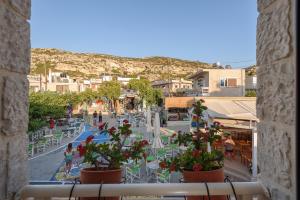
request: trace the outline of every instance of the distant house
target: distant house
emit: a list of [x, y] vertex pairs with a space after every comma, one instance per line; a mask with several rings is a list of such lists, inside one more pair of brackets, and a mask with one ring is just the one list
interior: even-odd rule
[[154, 88], [158, 88], [162, 89], [163, 92], [165, 96], [169, 96], [169, 94], [182, 93], [192, 90], [192, 81], [181, 79], [177, 80], [169, 80], [171, 81], [165, 80], [160, 80], [152, 81], [152, 87]]
[[188, 96], [245, 96], [245, 69], [202, 69], [187, 78], [192, 79], [193, 85], [193, 89]]
[[257, 78], [256, 73], [257, 67], [255, 66], [252, 66], [245, 68], [246, 72], [245, 85], [245, 89], [247, 93], [247, 91], [256, 90], [257, 84]]
[[122, 84], [120, 85], [126, 86], [129, 82], [130, 80], [135, 79], [140, 79], [139, 75], [138, 77], [134, 78], [130, 77], [117, 77], [117, 81], [118, 81]]
[[256, 75], [254, 75], [250, 76], [246, 75], [245, 82], [245, 89], [246, 91], [251, 90], [256, 90], [257, 84], [257, 79]]
[[115, 75], [101, 75], [100, 78], [102, 81], [102, 82], [116, 80], [123, 86], [126, 86], [128, 84], [130, 80], [135, 79], [140, 79], [140, 77], [139, 76], [135, 78], [131, 77], [122, 77]]
[[40, 91], [42, 87], [42, 83], [44, 80], [42, 79], [43, 77], [39, 75], [27, 75], [27, 78], [29, 82], [29, 87], [30, 91], [32, 91], [36, 92]]
[[102, 79], [92, 79], [88, 80], [83, 80], [83, 84], [82, 82], [80, 91], [84, 91], [89, 88], [90, 89], [91, 89], [95, 91], [99, 88], [103, 81]]

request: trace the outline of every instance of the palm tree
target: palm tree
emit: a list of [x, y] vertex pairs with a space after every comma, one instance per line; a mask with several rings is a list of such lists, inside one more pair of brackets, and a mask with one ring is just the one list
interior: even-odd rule
[[49, 61], [47, 61], [43, 63], [38, 63], [37, 62], [36, 67], [33, 71], [33, 73], [41, 75], [40, 76], [40, 90], [41, 92], [42, 82], [42, 74], [46, 75], [45, 76], [45, 92], [47, 89], [47, 78], [49, 71], [49, 69], [54, 69], [55, 67], [56, 66]]

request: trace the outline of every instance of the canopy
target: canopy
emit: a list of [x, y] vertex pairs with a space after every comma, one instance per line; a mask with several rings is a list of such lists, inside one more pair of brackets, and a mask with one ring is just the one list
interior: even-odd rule
[[159, 113], [157, 112], [155, 113], [154, 128], [154, 137], [152, 147], [153, 148], [157, 149], [158, 148], [163, 148], [164, 146], [161, 141], [160, 134], [160, 124]]

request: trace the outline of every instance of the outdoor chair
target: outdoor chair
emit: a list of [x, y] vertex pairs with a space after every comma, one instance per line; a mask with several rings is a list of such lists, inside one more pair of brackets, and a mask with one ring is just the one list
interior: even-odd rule
[[63, 137], [63, 133], [61, 131], [57, 131], [54, 135], [53, 142], [55, 145], [60, 145], [62, 141]]
[[169, 137], [165, 135], [162, 135], [160, 136], [163, 144], [166, 145], [169, 143]]
[[162, 149], [157, 149], [156, 154], [158, 160], [162, 160], [166, 158], [167, 156], [166, 157], [167, 153], [167, 152], [165, 148], [160, 148]]
[[126, 166], [125, 170], [126, 176], [126, 180], [130, 182], [128, 183], [139, 182], [140, 182], [141, 178], [141, 174], [140, 165], [138, 164], [134, 164], [131, 166]]
[[170, 172], [167, 170], [162, 170], [162, 171], [157, 173], [156, 175], [156, 179], [157, 183], [170, 183], [171, 175], [170, 177]]
[[29, 157], [32, 157], [34, 154], [34, 148], [33, 144], [28, 144], [27, 153]]
[[42, 140], [38, 142], [37, 145], [37, 152], [40, 153], [44, 152], [46, 149], [46, 141]]

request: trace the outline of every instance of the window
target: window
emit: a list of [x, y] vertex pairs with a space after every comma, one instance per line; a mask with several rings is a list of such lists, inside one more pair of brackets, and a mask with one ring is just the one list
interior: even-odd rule
[[221, 88], [222, 87], [226, 87], [227, 85], [227, 79], [225, 78], [221, 78], [220, 83]]
[[228, 78], [227, 81], [227, 85], [228, 83], [227, 87], [237, 87], [237, 79], [235, 78]]
[[220, 87], [237, 87], [237, 79], [235, 78], [221, 78], [220, 81]]
[[203, 79], [199, 79], [197, 82], [198, 87], [204, 87], [204, 80]]

